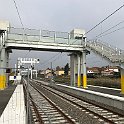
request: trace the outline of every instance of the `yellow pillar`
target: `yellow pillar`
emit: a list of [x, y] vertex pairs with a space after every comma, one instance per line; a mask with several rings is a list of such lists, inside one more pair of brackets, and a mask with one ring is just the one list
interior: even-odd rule
[[5, 50], [4, 46], [1, 50], [0, 61], [0, 89], [3, 89], [1, 90], [5, 89], [6, 85], [6, 75], [5, 71], [6, 65], [6, 58], [5, 54]]
[[121, 93], [124, 94], [124, 69], [121, 69]]
[[81, 80], [80, 75], [78, 75], [78, 87], [80, 87], [80, 82]]
[[84, 74], [83, 77], [83, 88], [87, 88], [87, 75]]
[[5, 89], [6, 85], [6, 76], [4, 75], [0, 75], [0, 90], [1, 90]]

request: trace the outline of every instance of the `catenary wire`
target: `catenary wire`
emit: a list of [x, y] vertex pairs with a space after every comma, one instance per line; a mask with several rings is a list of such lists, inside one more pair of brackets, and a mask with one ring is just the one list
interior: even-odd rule
[[122, 5], [117, 9], [105, 18], [97, 24], [92, 28], [85, 33], [86, 34], [87, 34], [93, 30], [98, 26], [105, 21], [110, 17], [120, 10], [120, 9], [124, 7], [124, 4]]
[[117, 31], [124, 29], [124, 27], [120, 27], [122, 28], [119, 28], [115, 30], [110, 32], [103, 35], [101, 35], [98, 37], [97, 38], [103, 37], [107, 35], [111, 34]]
[[[49, 64], [50, 63], [55, 61], [61, 57], [65, 56], [64, 55], [63, 53], [63, 56], [61, 52], [60, 56], [59, 56], [52, 61], [50, 61], [41, 65], [42, 66], [45, 66]], [[45, 64], [46, 65], [44, 65], [44, 64]]]
[[[41, 65], [44, 65], [45, 63], [45, 65], [51, 60], [57, 56], [61, 54], [62, 53], [58, 53], [56, 54], [50, 58], [41, 63]], [[46, 64], [46, 62], [47, 62], [47, 63]]]
[[123, 23], [124, 23], [124, 20], [120, 22], [106, 30], [94, 37], [98, 37], [109, 31], [114, 28], [118, 26]]
[[21, 16], [20, 17], [19, 9], [18, 8], [15, 0], [13, 0], [17, 13], [22, 27], [23, 29], [24, 27]]

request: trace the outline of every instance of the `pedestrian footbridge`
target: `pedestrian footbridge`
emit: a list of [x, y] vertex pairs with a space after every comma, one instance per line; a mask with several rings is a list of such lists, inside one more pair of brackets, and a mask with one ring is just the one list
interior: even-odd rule
[[27, 29], [15, 28], [11, 28], [13, 27], [9, 28], [6, 34], [5, 46], [8, 48], [13, 49], [19, 49], [36, 50], [55, 51], [57, 52], [62, 51], [60, 52], [73, 51], [82, 51], [83, 49], [82, 40], [81, 38], [79, 39], [72, 38], [72, 34], [65, 32], [59, 32], [44, 30]]
[[[59, 51], [63, 52], [76, 51], [82, 51], [85, 49], [87, 49], [94, 52], [104, 58], [107, 59], [113, 63], [123, 63], [124, 61], [124, 51], [111, 45], [104, 42], [99, 41], [95, 40], [94, 41], [92, 40], [86, 41], [83, 37], [84, 34], [82, 32], [81, 34], [64, 32], [58, 32], [45, 30], [27, 29], [10, 27], [7, 31], [3, 33], [4, 37], [4, 39], [1, 44], [5, 44], [5, 47], [9, 49], [10, 47], [10, 49], [37, 50], [54, 51], [59, 52]], [[75, 37], [76, 36], [78, 37]]]

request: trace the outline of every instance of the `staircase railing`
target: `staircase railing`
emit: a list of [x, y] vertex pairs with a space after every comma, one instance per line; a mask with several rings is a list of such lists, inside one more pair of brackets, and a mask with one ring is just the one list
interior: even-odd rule
[[93, 40], [89, 41], [91, 40], [87, 41], [86, 46], [95, 52], [99, 54], [103, 57], [107, 58], [108, 59], [112, 62], [124, 62], [124, 51], [115, 47], [112, 46], [104, 42], [98, 41], [97, 40], [91, 41]]

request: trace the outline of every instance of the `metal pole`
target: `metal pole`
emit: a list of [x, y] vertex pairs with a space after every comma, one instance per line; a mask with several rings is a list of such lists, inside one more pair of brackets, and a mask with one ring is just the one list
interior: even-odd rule
[[28, 123], [29, 121], [29, 67], [28, 69], [28, 75], [27, 88], [27, 124], [30, 124]]
[[38, 41], [41, 41], [42, 31], [40, 29], [40, 40]]
[[52, 61], [51, 63], [51, 83], [52, 81], [53, 75], [52, 74], [53, 70], [52, 72]]
[[15, 65], [15, 77], [16, 75], [16, 63]]
[[32, 78], [32, 67], [31, 69], [31, 80]]
[[32, 57], [31, 60], [31, 80], [32, 78], [32, 68], [33, 66], [32, 61]]
[[54, 42], [56, 42], [56, 32], [54, 32]]
[[36, 80], [37, 78], [37, 69], [36, 71]]

